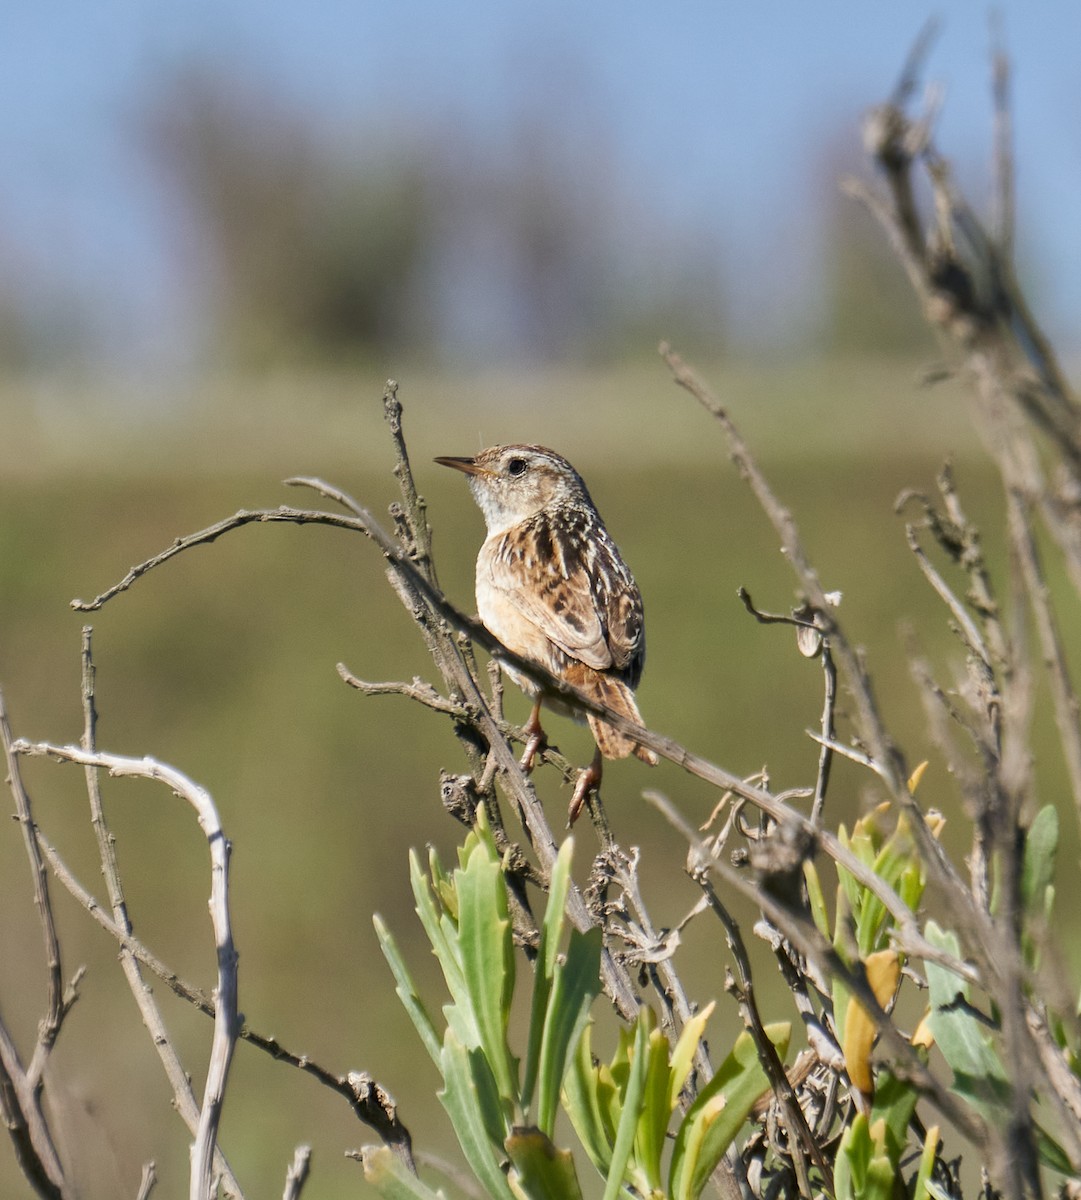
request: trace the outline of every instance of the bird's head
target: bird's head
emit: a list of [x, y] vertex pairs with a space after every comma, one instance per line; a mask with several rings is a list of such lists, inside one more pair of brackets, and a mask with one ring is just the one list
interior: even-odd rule
[[543, 510], [566, 503], [584, 500], [591, 504], [584, 482], [568, 461], [550, 449], [535, 445], [492, 446], [473, 457], [437, 457], [435, 462], [464, 472], [468, 477], [472, 493], [485, 518], [489, 536], [513, 526]]

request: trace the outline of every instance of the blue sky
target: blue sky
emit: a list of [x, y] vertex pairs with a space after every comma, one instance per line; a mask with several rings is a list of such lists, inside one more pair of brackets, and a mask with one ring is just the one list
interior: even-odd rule
[[[917, 32], [932, 13], [942, 21], [928, 74], [947, 88], [937, 142], [945, 153], [963, 160], [979, 193], [989, 150], [989, 7], [971, 0], [939, 5], [818, 1], [649, 3], [632, 0], [461, 0], [309, 0], [306, 4], [228, 0], [158, 3], [129, 0], [7, 0], [0, 13], [0, 262], [10, 263], [31, 303], [50, 304], [71, 285], [94, 301], [99, 342], [115, 359], [153, 361], [184, 347], [192, 297], [185, 293], [168, 224], [174, 216], [134, 136], [138, 114], [161, 81], [196, 61], [269, 84], [328, 131], [381, 127], [386, 133], [423, 127], [435, 114], [497, 143], [523, 96], [572, 90], [591, 98], [623, 180], [668, 219], [715, 222], [730, 278], [743, 281], [731, 299], [736, 327], [799, 323], [816, 251], [801, 221], [801, 203], [822, 174], [823, 137], [855, 142], [860, 113], [886, 95]], [[1059, 341], [1076, 346], [1081, 290], [1081, 75], [1081, 5], [1074, 0], [1007, 0], [997, 6], [1014, 73], [1020, 239], [1039, 286], [1034, 305]], [[552, 103], [558, 137], [575, 137], [573, 106]]]

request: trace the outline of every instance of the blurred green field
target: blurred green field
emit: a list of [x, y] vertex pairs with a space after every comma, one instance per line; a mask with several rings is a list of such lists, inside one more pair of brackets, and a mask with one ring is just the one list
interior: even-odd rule
[[[447, 723], [399, 698], [362, 698], [338, 680], [337, 661], [369, 680], [433, 677], [416, 634], [386, 582], [374, 546], [341, 530], [251, 526], [165, 564], [93, 617], [102, 749], [165, 759], [211, 789], [233, 843], [235, 930], [241, 957], [241, 1005], [250, 1025], [336, 1070], [368, 1069], [395, 1094], [420, 1148], [449, 1155], [453, 1143], [433, 1093], [436, 1079], [399, 1007], [372, 933], [371, 912], [385, 915], [435, 1000], [438, 994], [412, 915], [405, 860], [409, 847], [433, 843], [449, 859], [460, 834], [439, 808], [438, 769], [463, 766]], [[645, 594], [650, 652], [639, 701], [648, 724], [741, 775], [766, 767], [777, 789], [811, 783], [818, 750], [803, 733], [819, 720], [820, 668], [798, 657], [788, 630], [754, 624], [735, 597], [742, 584], [763, 609], [788, 610], [795, 588], [774, 534], [728, 460], [719, 430], [658, 364], [621, 372], [464, 378], [401, 374], [409, 448], [435, 531], [438, 572], [450, 597], [472, 611], [472, 566], [483, 524], [461, 480], [430, 460], [505, 440], [543, 441], [565, 453], [580, 468]], [[321, 474], [383, 515], [395, 492], [378, 378], [300, 377], [206, 384], [185, 412], [151, 419], [101, 385], [0, 388], [10, 433], [0, 451], [0, 680], [17, 735], [63, 741], [78, 739], [80, 617], [66, 607], [73, 596], [89, 598], [171, 541], [243, 508], [319, 502], [278, 482], [285, 474]], [[918, 389], [915, 364], [843, 362], [706, 370], [797, 520], [826, 587], [841, 589], [849, 635], [867, 647], [881, 705], [913, 764], [930, 752], [898, 629], [910, 620], [929, 656], [958, 660], [943, 612], [911, 560], [893, 500], [905, 486], [928, 491], [947, 452], [972, 515], [997, 520], [996, 484], [978, 454], [957, 388]], [[107, 939], [54, 885], [68, 974], [81, 962], [90, 968], [55, 1055], [49, 1085], [63, 1144], [87, 1199], [135, 1194], [141, 1162], [156, 1158], [162, 1197], [184, 1194], [188, 1141]], [[181, 974], [209, 989], [213, 964], [205, 845], [189, 812], [162, 788], [108, 781], [105, 792], [137, 933]], [[373, 1139], [336, 1096], [242, 1044], [225, 1110], [222, 1145], [250, 1196], [278, 1193], [296, 1142], [315, 1146], [313, 1196], [356, 1195], [361, 1171], [341, 1153]], [[699, 821], [717, 798], [666, 763], [651, 772], [633, 760], [605, 771], [605, 798], [618, 840], [644, 847], [647, 894], [658, 924], [674, 923], [695, 898], [682, 878], [682, 846], [640, 797], [644, 787], [662, 790]], [[19, 832], [13, 823], [0, 842], [0, 1006], [27, 1052], [43, 1005], [44, 970]], [[87, 887], [103, 892], [77, 769], [34, 761], [25, 768], [38, 820]], [[698, 999], [721, 998], [711, 1035], [718, 1046], [736, 1029], [715, 930], [691, 930], [684, 969]], [[199, 1090], [210, 1024], [155, 986]], [[839, 764], [830, 804], [850, 817], [872, 793], [866, 774]], [[550, 736], [573, 758], [586, 760], [588, 731], [551, 717]], [[933, 768], [922, 786], [926, 803], [955, 804], [951, 782]], [[26, 1195], [7, 1150], [0, 1151], [0, 1195]], [[537, 786], [558, 821], [569, 798], [544, 771]], [[594, 838], [581, 830], [576, 874], [583, 875]], [[526, 703], [514, 694], [509, 709], [524, 718]], [[1002, 551], [988, 525], [991, 556]]]

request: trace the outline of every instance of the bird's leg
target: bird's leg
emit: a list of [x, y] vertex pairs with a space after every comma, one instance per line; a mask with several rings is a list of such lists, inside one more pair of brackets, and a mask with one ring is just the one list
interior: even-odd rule
[[568, 811], [568, 827], [572, 827], [578, 817], [590, 794], [598, 790], [602, 777], [602, 759], [601, 752], [598, 747], [589, 766], [582, 769], [578, 778]]
[[536, 755], [547, 743], [546, 735], [540, 720], [540, 713], [541, 703], [538, 699], [534, 704], [529, 717], [522, 730], [527, 734], [526, 747], [519, 764], [522, 770], [528, 774], [532, 771]]

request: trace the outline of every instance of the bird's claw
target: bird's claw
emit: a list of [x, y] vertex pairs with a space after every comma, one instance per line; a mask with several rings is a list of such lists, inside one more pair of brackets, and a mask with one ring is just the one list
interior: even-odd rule
[[598, 792], [602, 776], [599, 752], [591, 764], [581, 770], [575, 788], [569, 807], [567, 827], [572, 827], [578, 818], [590, 795]]
[[528, 775], [533, 769], [536, 757], [547, 745], [547, 739], [543, 729], [539, 729], [530, 735], [526, 743], [525, 750], [519, 762], [520, 769]]

